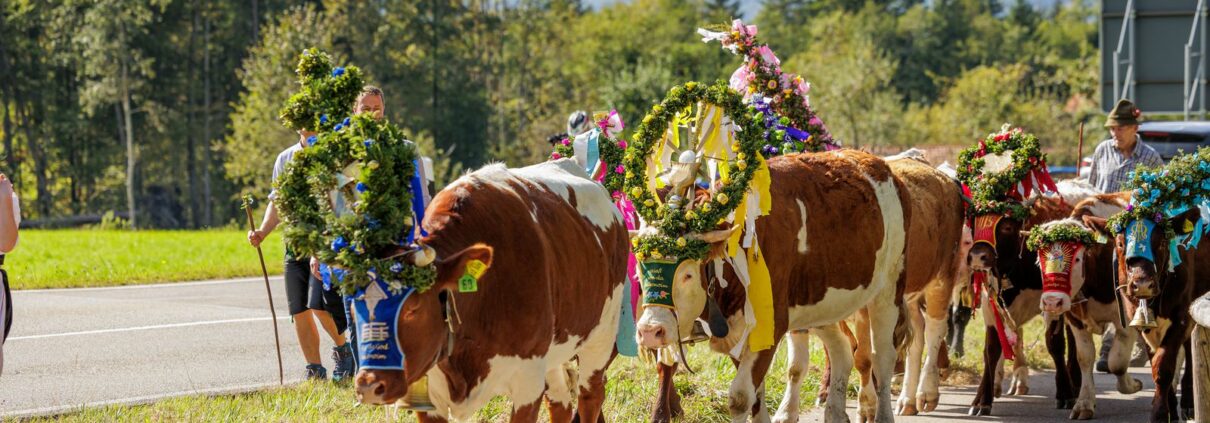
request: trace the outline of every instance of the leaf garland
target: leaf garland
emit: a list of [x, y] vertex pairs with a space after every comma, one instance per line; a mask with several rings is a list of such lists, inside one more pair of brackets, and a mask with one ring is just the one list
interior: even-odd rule
[[[780, 136], [771, 137], [760, 151], [767, 157], [796, 152], [817, 152], [840, 147], [833, 136], [811, 107], [808, 97], [810, 85], [802, 76], [781, 70], [780, 61], [766, 43], [762, 42], [756, 37], [757, 29], [755, 25], [745, 25], [737, 18], [730, 26], [723, 24], [710, 26], [706, 29], [698, 29], [704, 42], [719, 41], [724, 49], [744, 57], [744, 63], [731, 76], [731, 88], [742, 91], [746, 100], [769, 101], [771, 109], [776, 115], [787, 118], [780, 126], [803, 129], [785, 132], [785, 128], [766, 128], [772, 130], [784, 130]], [[805, 133], [802, 137], [794, 137], [794, 132]]]
[[[635, 245], [636, 259], [640, 253], [647, 257], [673, 257], [701, 259], [708, 253], [709, 244], [695, 239], [686, 239], [685, 235], [692, 232], [700, 233], [715, 229], [741, 202], [755, 171], [760, 165], [757, 157], [762, 140], [760, 127], [755, 119], [759, 114], [753, 107], [746, 105], [739, 94], [720, 81], [706, 88], [694, 81], [670, 89], [667, 96], [645, 116], [635, 132], [633, 147], [625, 151], [622, 162], [626, 170], [624, 192], [632, 201], [637, 211], [649, 225], [658, 229], [658, 235], [638, 237]], [[737, 142], [732, 145], [733, 158], [714, 158], [726, 161], [732, 173], [720, 180], [721, 185], [709, 200], [696, 209], [685, 207], [684, 209], [657, 204], [656, 194], [648, 189], [646, 161], [676, 116], [700, 102], [717, 106], [740, 128], [737, 132]]]
[[[1030, 177], [1031, 172], [1038, 168], [1045, 169], [1046, 155], [1041, 152], [1040, 144], [1036, 136], [1025, 132], [1020, 128], [1010, 128], [1010, 124], [1005, 124], [999, 132], [990, 134], [976, 145], [963, 150], [959, 154], [956, 178], [970, 189], [972, 197], [972, 206], [969, 212], [974, 215], [998, 213], [1020, 220], [1028, 217], [1028, 210], [1014, 197], [1018, 184]], [[1002, 172], [990, 174], [983, 174], [987, 154], [997, 155], [1012, 150], [1012, 164]]]
[[1029, 250], [1037, 250], [1042, 247], [1049, 244], [1064, 242], [1075, 242], [1086, 246], [1091, 245], [1094, 241], [1094, 236], [1090, 231], [1074, 223], [1059, 223], [1051, 225], [1040, 225], [1032, 228], [1026, 241], [1026, 245]]
[[1166, 217], [1174, 216], [1186, 210], [1210, 202], [1210, 147], [1202, 147], [1196, 153], [1179, 155], [1162, 168], [1150, 168], [1141, 166], [1128, 174], [1129, 179], [1124, 186], [1132, 194], [1130, 203], [1125, 210], [1111, 217], [1106, 225], [1115, 233], [1122, 233], [1130, 222], [1147, 219], [1151, 219], [1164, 228], [1169, 240], [1175, 237], [1175, 229]]
[[[275, 184], [279, 196], [274, 200], [286, 226], [284, 234], [288, 248], [298, 256], [311, 256], [348, 271], [340, 288], [344, 294], [353, 294], [377, 278], [386, 279], [393, 288], [408, 286], [421, 290], [427, 289], [434, 282], [435, 270], [432, 266], [415, 267], [399, 260], [378, 258], [398, 248], [413, 229], [411, 214], [412, 191], [407, 181], [415, 171], [416, 146], [406, 139], [401, 129], [387, 121], [376, 121], [371, 114], [358, 114], [338, 121], [331, 119], [315, 120], [321, 130], [331, 121], [331, 129], [309, 139], [309, 146], [297, 152]], [[305, 110], [310, 114], [290, 116], [289, 122], [309, 122], [307, 116], [345, 116], [350, 112], [362, 86], [348, 84], [346, 75], [359, 75], [358, 68], [351, 66], [341, 74], [332, 73], [332, 77], [315, 79], [315, 69], [329, 69], [328, 56], [311, 48], [301, 56], [299, 71], [304, 91], [293, 96], [286, 110]], [[328, 195], [334, 190], [342, 191], [351, 204], [351, 212], [338, 217]], [[338, 187], [338, 176], [355, 167], [356, 175], [347, 185]], [[331, 98], [350, 99], [343, 103], [334, 103]], [[327, 93], [330, 97], [320, 97], [318, 93]]]
[[304, 129], [313, 132], [323, 132], [332, 130], [342, 122], [336, 118], [347, 116], [365, 84], [361, 71], [357, 66], [343, 67], [333, 67], [329, 55], [313, 47], [303, 51], [296, 69], [301, 89], [289, 98], [279, 117], [285, 127], [293, 130]]

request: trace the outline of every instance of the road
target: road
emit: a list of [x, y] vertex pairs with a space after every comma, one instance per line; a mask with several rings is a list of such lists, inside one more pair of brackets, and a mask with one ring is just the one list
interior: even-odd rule
[[[958, 421], [1050, 423], [1071, 422], [1068, 418], [1070, 410], [1055, 410], [1054, 391], [1054, 372], [1032, 370], [1030, 380], [1030, 394], [1023, 396], [1002, 396], [993, 402], [993, 417], [968, 417], [967, 412], [975, 394], [975, 386], [942, 386], [939, 406], [934, 412], [913, 416], [896, 417], [895, 421], [899, 423], [950, 423]], [[1129, 396], [1116, 391], [1116, 380], [1111, 374], [1095, 373], [1097, 398], [1094, 421], [1103, 423], [1112, 422], [1148, 422], [1154, 387], [1149, 368], [1130, 368], [1132, 376], [1143, 382], [1143, 390]], [[823, 422], [822, 408], [815, 408], [800, 417], [800, 422]], [[849, 400], [849, 415], [853, 422], [858, 421], [855, 400]]]
[[[148, 402], [169, 396], [247, 390], [278, 383], [278, 373], [272, 327], [262, 278], [123, 287], [14, 291], [14, 326], [5, 347], [4, 375], [0, 376], [0, 416], [56, 413], [78, 407], [114, 403]], [[281, 278], [271, 278], [281, 337], [286, 383], [303, 379], [303, 360], [287, 313], [285, 295]], [[321, 346], [326, 366], [330, 369], [330, 339]]]

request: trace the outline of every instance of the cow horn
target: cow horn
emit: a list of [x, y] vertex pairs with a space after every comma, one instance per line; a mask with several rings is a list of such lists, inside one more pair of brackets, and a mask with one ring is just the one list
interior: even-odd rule
[[420, 248], [405, 255], [405, 259], [413, 265], [419, 267], [425, 267], [433, 263], [436, 259], [437, 254], [433, 248], [429, 246], [421, 246]]
[[712, 231], [699, 234], [692, 234], [688, 235], [689, 238], [701, 240], [711, 244], [723, 241], [730, 237], [739, 226], [732, 226], [730, 228]]

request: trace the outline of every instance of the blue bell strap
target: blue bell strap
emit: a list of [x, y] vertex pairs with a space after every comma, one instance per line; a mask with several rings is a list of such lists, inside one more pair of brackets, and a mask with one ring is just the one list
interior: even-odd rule
[[353, 302], [354, 313], [359, 326], [357, 332], [357, 354], [359, 358], [359, 367], [367, 369], [404, 370], [404, 353], [399, 343], [398, 330], [398, 318], [404, 303], [414, 290], [407, 286], [398, 291], [392, 291], [385, 281], [376, 277], [373, 282], [355, 296]]
[[416, 231], [415, 228], [418, 228], [421, 236], [428, 236], [427, 232], [423, 229], [422, 224], [424, 217], [426, 207], [424, 195], [424, 182], [425, 178], [420, 174], [420, 168], [418, 160], [413, 160], [414, 168], [414, 173], [410, 181], [412, 194], [413, 194], [412, 203], [413, 221], [414, 229], [407, 233], [406, 241], [408, 245], [412, 244], [415, 240]]

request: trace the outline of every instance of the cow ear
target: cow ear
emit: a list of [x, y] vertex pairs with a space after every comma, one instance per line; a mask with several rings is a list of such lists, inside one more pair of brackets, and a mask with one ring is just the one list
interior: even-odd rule
[[[439, 258], [436, 262], [438, 269], [438, 283], [450, 282], [456, 284], [460, 284], [460, 279], [470, 275], [477, 283], [492, 265], [494, 253], [493, 247], [480, 243], [457, 252], [447, 257]], [[458, 286], [461, 291], [467, 291], [465, 287]]]
[[1194, 207], [1170, 219], [1172, 226], [1176, 231], [1178, 233], [1183, 235], [1190, 233], [1194, 230], [1196, 224], [1200, 219], [1201, 215], [1200, 208]]
[[1089, 228], [1098, 234], [1104, 237], [1110, 237], [1111, 235], [1107, 227], [1107, 219], [1100, 217], [1089, 215], [1085, 215], [1081, 217], [1084, 224]]

